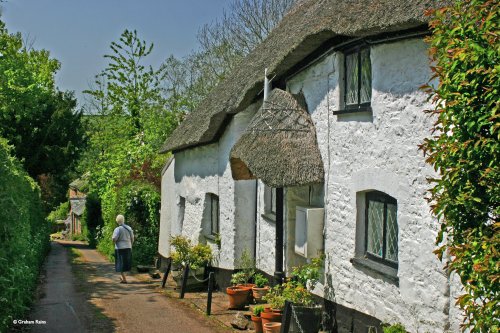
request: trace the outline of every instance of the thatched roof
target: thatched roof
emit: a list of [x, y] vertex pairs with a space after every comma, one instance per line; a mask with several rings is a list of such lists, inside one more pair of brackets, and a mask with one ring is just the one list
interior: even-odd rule
[[269, 72], [276, 75], [275, 81], [281, 79], [291, 68], [325, 43], [335, 38], [348, 38], [363, 37], [419, 27], [429, 21], [423, 12], [429, 8], [441, 7], [447, 0], [304, 0], [295, 7], [270, 34], [267, 39], [245, 58], [214, 90], [180, 125], [165, 142], [161, 150], [162, 152], [179, 150], [215, 141], [226, 117], [242, 110], [250, 104], [262, 90], [264, 69], [268, 68]]
[[311, 117], [305, 108], [302, 96], [295, 97], [289, 93], [279, 89], [274, 89], [268, 99], [259, 110], [252, 120], [247, 129], [232, 149], [230, 155], [230, 161], [233, 178], [239, 180], [260, 178], [266, 185], [272, 187], [298, 186], [324, 182], [324, 168], [316, 138], [316, 132]]

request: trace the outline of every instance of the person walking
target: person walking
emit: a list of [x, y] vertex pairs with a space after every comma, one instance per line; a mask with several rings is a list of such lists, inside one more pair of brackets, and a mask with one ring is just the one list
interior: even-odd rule
[[116, 216], [116, 221], [118, 225], [113, 232], [112, 239], [115, 245], [115, 271], [121, 273], [120, 283], [127, 283], [125, 272], [131, 271], [132, 261], [132, 245], [134, 241], [134, 236], [133, 231], [131, 227], [125, 224], [125, 220], [124, 216], [120, 214]]

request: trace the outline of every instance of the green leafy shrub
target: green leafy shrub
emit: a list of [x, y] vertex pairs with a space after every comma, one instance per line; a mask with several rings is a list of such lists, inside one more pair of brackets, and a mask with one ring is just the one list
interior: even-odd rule
[[466, 293], [458, 298], [457, 304], [465, 313], [464, 329], [473, 332], [489, 332], [498, 331], [500, 314], [500, 188], [500, 138], [499, 113], [500, 89], [499, 85], [500, 61], [499, 42], [500, 2], [493, 0], [461, 0], [448, 7], [431, 12], [432, 18], [430, 24], [433, 34], [428, 39], [435, 78], [439, 79], [439, 86], [426, 88], [437, 108], [430, 111], [436, 118], [432, 137], [425, 140], [422, 148], [429, 162], [441, 176], [434, 180], [429, 199], [433, 212], [442, 223], [436, 242], [440, 247], [435, 251], [439, 258], [450, 257], [445, 269], [458, 274]]
[[104, 224], [102, 216], [102, 212], [100, 199], [96, 193], [89, 193], [86, 198], [85, 209], [82, 218], [82, 224], [84, 231], [84, 235], [89, 244], [89, 246], [94, 248], [96, 247], [98, 238], [97, 239], [98, 231], [102, 228]]
[[253, 308], [253, 315], [259, 317], [262, 312], [264, 312], [264, 306], [262, 305], [258, 305]]
[[269, 284], [269, 282], [267, 278], [262, 274], [260, 273], [258, 273], [254, 275], [254, 282], [257, 288], [263, 288]]
[[178, 236], [172, 237], [171, 245], [176, 249], [171, 253], [172, 258], [172, 262], [175, 266], [180, 267], [184, 267], [189, 264], [191, 270], [195, 270], [208, 264], [212, 259], [212, 252], [210, 246], [201, 244], [197, 244], [193, 246], [190, 240], [183, 236]]
[[57, 219], [58, 220], [62, 220], [66, 219], [69, 213], [70, 207], [70, 205], [68, 201], [64, 201], [66, 202], [61, 203], [56, 209], [49, 213], [47, 217], [47, 221], [52, 224], [56, 224]]
[[116, 215], [121, 214], [125, 215], [125, 223], [131, 227], [134, 231], [135, 241], [133, 247], [133, 261], [137, 264], [144, 264], [148, 265], [152, 263], [157, 254], [158, 245], [159, 223], [160, 194], [155, 186], [139, 181], [131, 181], [131, 182], [119, 188], [116, 192], [112, 190], [105, 194], [105, 200], [103, 200], [104, 224], [103, 228], [99, 228], [98, 239], [98, 249], [110, 258], [114, 252], [114, 245], [111, 238], [114, 228], [118, 226], [115, 221]]
[[5, 332], [13, 319], [22, 318], [32, 300], [33, 294], [35, 288], [40, 267], [49, 248], [49, 238], [50, 228], [43, 215], [39, 188], [23, 169], [18, 161], [10, 155], [10, 151], [5, 140], [0, 138], [0, 332]]
[[384, 333], [405, 333], [407, 332], [405, 328], [402, 324], [398, 323], [396, 324], [391, 325], [387, 324], [384, 324], [382, 328]]

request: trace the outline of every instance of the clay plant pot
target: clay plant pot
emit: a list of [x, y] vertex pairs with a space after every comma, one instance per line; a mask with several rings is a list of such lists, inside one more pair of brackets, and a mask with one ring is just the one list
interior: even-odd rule
[[262, 317], [258, 316], [251, 315], [251, 319], [254, 325], [255, 329], [255, 333], [263, 333]]
[[277, 322], [281, 323], [282, 319], [282, 312], [280, 311], [270, 311], [266, 312], [266, 309], [265, 311], [261, 313], [262, 323], [264, 326], [266, 323]]
[[251, 304], [252, 304], [254, 300], [253, 297], [252, 292], [252, 288], [255, 287], [255, 284], [249, 283], [245, 283], [247, 284], [238, 284], [237, 287], [248, 290], [248, 303]]
[[248, 289], [244, 289], [237, 286], [235, 287], [229, 287], [225, 290], [228, 295], [229, 301], [229, 309], [243, 309], [248, 302], [248, 297], [249, 291]]
[[269, 287], [268, 286], [261, 288], [259, 288], [255, 286], [255, 287], [252, 288], [253, 297], [257, 303], [262, 302], [263, 297], [268, 293], [269, 289]]
[[281, 329], [281, 322], [270, 322], [272, 323], [267, 323], [263, 325], [264, 333], [280, 333]]

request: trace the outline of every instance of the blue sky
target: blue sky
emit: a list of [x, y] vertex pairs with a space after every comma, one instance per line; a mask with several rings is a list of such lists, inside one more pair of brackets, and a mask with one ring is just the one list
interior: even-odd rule
[[83, 0], [9, 0], [2, 4], [2, 18], [10, 32], [21, 32], [25, 38], [33, 41], [36, 49], [44, 48], [50, 51], [52, 56], [59, 60], [62, 66], [57, 76], [57, 83], [61, 90], [73, 90], [80, 99], [81, 91], [88, 88], [88, 83], [93, 81], [93, 77], [105, 67], [106, 61], [102, 56], [110, 51], [109, 44], [117, 40], [124, 29], [137, 30], [141, 39], [154, 43], [155, 47], [150, 57], [151, 65], [156, 66], [172, 54], [178, 57], [185, 56], [197, 46], [196, 33], [203, 24], [213, 22], [216, 18], [221, 17], [223, 9], [227, 7], [230, 0]]

